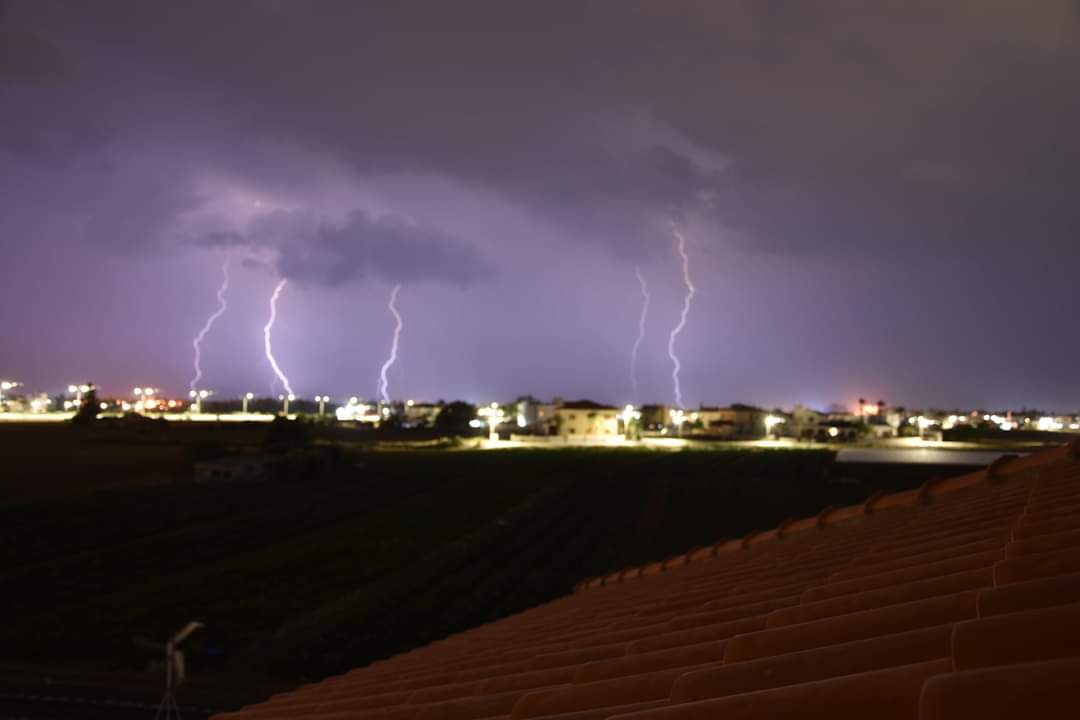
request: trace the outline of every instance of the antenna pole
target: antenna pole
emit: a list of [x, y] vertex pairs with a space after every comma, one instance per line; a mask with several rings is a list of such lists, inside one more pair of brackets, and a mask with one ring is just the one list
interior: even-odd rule
[[183, 682], [184, 668], [183, 657], [178, 648], [183, 641], [194, 632], [204, 626], [201, 622], [191, 621], [182, 628], [164, 645], [165, 655], [165, 690], [164, 695], [155, 715], [155, 720], [182, 720], [179, 707], [175, 698], [174, 688]]
[[166, 644], [165, 653], [165, 693], [155, 715], [155, 720], [182, 720], [180, 712], [173, 690], [173, 682], [175, 671], [175, 644], [171, 641]]

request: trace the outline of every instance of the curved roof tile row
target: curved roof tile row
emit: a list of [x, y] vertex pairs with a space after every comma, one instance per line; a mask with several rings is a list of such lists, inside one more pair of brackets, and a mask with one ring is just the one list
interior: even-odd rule
[[942, 494], [998, 482], [1005, 478], [1016, 478], [1046, 463], [1080, 457], [1080, 440], [1069, 444], [1029, 456], [1004, 455], [982, 470], [951, 478], [935, 478], [927, 481], [918, 489], [892, 493], [877, 491], [861, 504], [838, 508], [829, 506], [812, 518], [786, 519], [775, 529], [752, 531], [742, 538], [721, 540], [711, 546], [691, 549], [684, 554], [672, 556], [660, 562], [655, 562], [639, 567], [632, 567], [584, 580], [574, 588], [579, 591], [659, 572], [671, 567], [703, 560], [727, 552], [739, 551], [763, 542], [780, 541], [796, 533], [820, 529], [859, 518], [888, 508], [930, 503]]
[[944, 718], [1080, 718], [1080, 498], [1080, 442], [1067, 447], [999, 462], [980, 472], [927, 484], [915, 491], [874, 496], [861, 505], [822, 511], [817, 517], [786, 521], [776, 528], [584, 582], [572, 595], [421, 648], [218, 717], [222, 720], [262, 720], [292, 718], [391, 720], [661, 720], [869, 717], [886, 720], [938, 720]]

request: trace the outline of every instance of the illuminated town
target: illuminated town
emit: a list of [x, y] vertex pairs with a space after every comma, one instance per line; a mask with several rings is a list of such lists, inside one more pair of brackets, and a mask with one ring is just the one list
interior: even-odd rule
[[[769, 441], [835, 443], [865, 443], [903, 439], [938, 443], [981, 436], [1003, 438], [1003, 433], [1080, 433], [1080, 413], [1054, 413], [1006, 409], [914, 409], [861, 400], [852, 408], [836, 406], [821, 410], [796, 405], [786, 409], [766, 409], [750, 405], [680, 407], [658, 404], [613, 406], [588, 400], [567, 401], [559, 397], [546, 402], [526, 396], [507, 402], [464, 404], [472, 415], [468, 419], [470, 429], [494, 442], [603, 444], [680, 438], [707, 441]], [[153, 386], [135, 387], [128, 397], [99, 397], [93, 384], [71, 384], [62, 393], [28, 392], [18, 381], [5, 380], [0, 405], [0, 422], [53, 422], [71, 420], [94, 389], [100, 419], [119, 418], [131, 415], [177, 422], [267, 422], [280, 417], [372, 429], [429, 430], [438, 427], [438, 418], [446, 403], [408, 400], [383, 402], [352, 396], [337, 401], [326, 394], [304, 399], [292, 393], [264, 398], [250, 392], [235, 398], [223, 397], [208, 389], [190, 390], [187, 397], [174, 397]]]

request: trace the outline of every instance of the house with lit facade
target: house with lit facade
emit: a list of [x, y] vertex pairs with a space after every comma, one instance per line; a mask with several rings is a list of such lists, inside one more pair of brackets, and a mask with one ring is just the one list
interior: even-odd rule
[[700, 433], [730, 438], [753, 438], [764, 437], [766, 430], [765, 418], [769, 414], [763, 409], [748, 405], [736, 403], [728, 407], [711, 407], [702, 405], [698, 410], [688, 415], [689, 419], [700, 427]]
[[564, 403], [554, 408], [556, 434], [567, 439], [604, 438], [613, 438], [619, 435], [619, 410], [611, 406], [599, 404], [589, 400], [580, 400]]

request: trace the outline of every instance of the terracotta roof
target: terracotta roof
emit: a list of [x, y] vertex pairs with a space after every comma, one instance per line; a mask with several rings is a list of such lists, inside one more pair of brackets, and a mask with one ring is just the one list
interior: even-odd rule
[[707, 718], [853, 718], [941, 720], [947, 718], [1080, 718], [1080, 491], [1080, 441], [1068, 447], [995, 463], [986, 470], [895, 494], [875, 496], [862, 505], [826, 510], [815, 517], [784, 522], [780, 527], [582, 583], [575, 594], [350, 673], [307, 686], [219, 718], [368, 718], [372, 720], [470, 720], [488, 718], [563, 720], [703, 720]]

